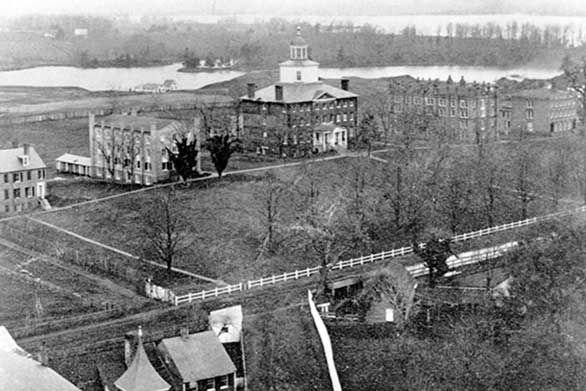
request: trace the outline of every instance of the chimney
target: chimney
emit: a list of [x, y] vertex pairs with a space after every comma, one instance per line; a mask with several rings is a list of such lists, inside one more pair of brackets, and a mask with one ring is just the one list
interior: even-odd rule
[[275, 85], [275, 99], [278, 101], [282, 101], [283, 99], [283, 86], [281, 85]]
[[342, 78], [341, 81], [341, 89], [345, 91], [349, 91], [349, 79], [346, 78]]
[[255, 94], [256, 84], [254, 83], [247, 83], [247, 97], [251, 99], [253, 99], [255, 98]]
[[186, 327], [182, 327], [180, 330], [180, 335], [182, 340], [188, 340], [189, 338], [189, 329]]
[[23, 155], [25, 156], [29, 156], [30, 148], [29, 144], [28, 143], [24, 143], [23, 146]]

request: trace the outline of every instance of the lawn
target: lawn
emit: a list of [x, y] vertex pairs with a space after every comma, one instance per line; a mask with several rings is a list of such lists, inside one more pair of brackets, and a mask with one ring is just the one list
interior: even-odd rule
[[[314, 266], [314, 261], [308, 260], [291, 253], [268, 253], [256, 260], [260, 245], [266, 233], [263, 217], [266, 199], [267, 185], [259, 180], [264, 173], [245, 176], [230, 176], [219, 181], [215, 179], [197, 183], [187, 187], [178, 186], [176, 195], [178, 207], [190, 222], [187, 249], [176, 261], [175, 266], [232, 283], [265, 275]], [[98, 203], [42, 215], [41, 219], [79, 234], [141, 256], [145, 245], [141, 232], [142, 216], [149, 213], [146, 205], [153, 198], [165, 190], [152, 190]], [[343, 174], [352, 160], [342, 159], [314, 164], [317, 174], [328, 185], [323, 188], [324, 195], [342, 186], [344, 182]], [[279, 200], [279, 220], [282, 225], [293, 224], [297, 199], [292, 195]], [[274, 170], [277, 177], [288, 187], [300, 173], [299, 167]]]

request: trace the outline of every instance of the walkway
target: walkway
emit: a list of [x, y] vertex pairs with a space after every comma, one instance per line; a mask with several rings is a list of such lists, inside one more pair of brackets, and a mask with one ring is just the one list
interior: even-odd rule
[[[166, 269], [168, 266], [152, 261], [143, 259], [137, 256], [111, 246], [98, 242], [52, 224], [35, 218], [30, 216], [26, 217], [33, 221], [74, 237], [80, 240], [105, 249], [126, 257], [140, 261], [156, 267]], [[214, 279], [190, 272], [180, 268], [172, 267], [172, 271], [182, 274], [186, 276], [210, 282], [219, 285], [228, 285], [223, 281], [218, 279]]]

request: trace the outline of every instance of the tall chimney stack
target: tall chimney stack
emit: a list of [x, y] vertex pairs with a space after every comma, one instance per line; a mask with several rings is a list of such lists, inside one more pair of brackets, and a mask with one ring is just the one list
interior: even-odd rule
[[23, 155], [25, 156], [29, 156], [30, 151], [30, 147], [28, 143], [24, 143], [23, 146]]
[[345, 91], [349, 91], [349, 79], [346, 78], [342, 78], [341, 81], [341, 89]]
[[255, 94], [256, 84], [254, 83], [247, 83], [247, 97], [251, 99], [253, 99], [255, 98]]

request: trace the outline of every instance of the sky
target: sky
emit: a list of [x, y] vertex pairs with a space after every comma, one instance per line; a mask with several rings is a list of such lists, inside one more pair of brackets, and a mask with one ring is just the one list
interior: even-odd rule
[[299, 14], [366, 15], [380, 14], [457, 12], [468, 13], [487, 13], [502, 12], [515, 13], [578, 14], [586, 15], [586, 8], [583, 4], [584, 0], [410, 0], [0, 0], [0, 15], [13, 16], [31, 13], [122, 14], [136, 15], [153, 14], [164, 14], [168, 15], [185, 13], [196, 14], [209, 14], [214, 9], [216, 13], [229, 14], [239, 14], [244, 13], [277, 15], [282, 14]]

